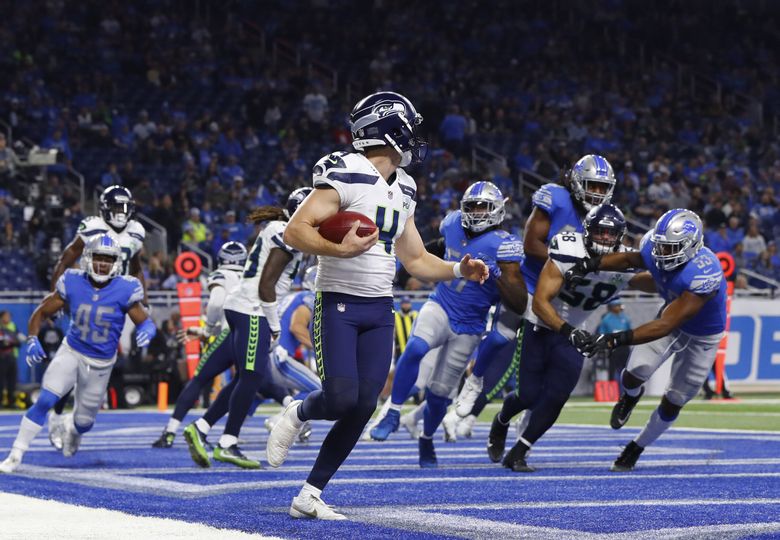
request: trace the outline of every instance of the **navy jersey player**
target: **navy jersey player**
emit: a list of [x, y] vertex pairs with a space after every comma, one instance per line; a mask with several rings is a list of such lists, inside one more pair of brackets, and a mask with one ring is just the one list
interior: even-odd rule
[[643, 238], [639, 252], [620, 253], [583, 261], [568, 271], [565, 278], [568, 284], [575, 285], [589, 278], [589, 272], [608, 270], [620, 271], [630, 267], [648, 269], [653, 278], [659, 293], [667, 303], [657, 319], [623, 332], [595, 336], [588, 350], [610, 349], [624, 345], [635, 345], [621, 379], [624, 392], [612, 411], [610, 423], [617, 430], [625, 424], [644, 391], [643, 384], [670, 356], [674, 355], [670, 379], [660, 404], [638, 436], [627, 445], [611, 467], [613, 471], [622, 472], [632, 470], [644, 448], [653, 442], [673, 424], [683, 406], [697, 394], [712, 367], [726, 324], [726, 284], [720, 264], [714, 253], [703, 245], [703, 228], [700, 218], [692, 211], [685, 209], [673, 209], [664, 214]]
[[407, 346], [398, 361], [394, 378], [390, 407], [382, 421], [370, 432], [374, 440], [383, 440], [399, 426], [400, 410], [416, 380], [421, 360], [432, 349], [441, 347], [435, 368], [429, 380], [424, 417], [425, 429], [420, 443], [421, 463], [425, 466], [435, 466], [431, 437], [445, 414], [450, 392], [457, 384], [469, 358], [477, 345], [484, 330], [490, 307], [501, 298], [516, 310], [524, 312], [527, 297], [520, 270], [523, 257], [522, 242], [515, 236], [498, 228], [503, 221], [505, 214], [503, 194], [491, 182], [476, 182], [467, 189], [461, 200], [461, 210], [450, 214], [441, 222], [440, 229], [447, 259], [452, 260], [466, 254], [488, 261], [496, 270], [484, 286], [462, 280], [439, 283], [419, 314]]
[[30, 336], [27, 348], [27, 364], [39, 362], [46, 356], [37, 337], [41, 321], [67, 306], [72, 321], [67, 334], [45, 373], [39, 398], [22, 419], [19, 431], [8, 458], [0, 464], [0, 472], [13, 472], [19, 465], [32, 440], [42, 428], [48, 411], [64, 393], [76, 386], [74, 411], [64, 418], [63, 454], [70, 457], [77, 451], [81, 435], [92, 428], [108, 384], [110, 372], [116, 360], [119, 339], [126, 313], [137, 326], [136, 339], [139, 346], [147, 346], [156, 332], [156, 327], [142, 307], [143, 289], [139, 281], [132, 276], [118, 276], [121, 264], [121, 253], [117, 241], [111, 235], [99, 235], [89, 240], [85, 247], [82, 262], [84, 270], [67, 269], [58, 279], [55, 291], [49, 294], [33, 313], [28, 324]]
[[274, 384], [270, 370], [269, 354], [280, 336], [279, 303], [289, 292], [292, 281], [297, 274], [302, 254], [285, 243], [282, 238], [288, 220], [311, 192], [311, 187], [298, 188], [290, 194], [285, 208], [266, 206], [257, 209], [248, 216], [253, 222], [265, 224], [250, 250], [238, 284], [225, 301], [223, 307], [230, 332], [230, 349], [236, 370], [235, 378], [223, 389], [204, 415], [183, 431], [193, 460], [201, 467], [210, 467], [206, 438], [210, 428], [228, 411], [228, 416], [224, 431], [213, 451], [213, 459], [250, 469], [261, 468], [260, 462], [244, 455], [238, 446], [238, 436], [258, 392], [282, 403], [286, 395], [286, 390]]
[[503, 465], [517, 472], [530, 472], [535, 470], [526, 463], [526, 455], [530, 448], [553, 425], [579, 379], [583, 364], [583, 351], [591, 336], [581, 328], [598, 307], [606, 303], [627, 286], [655, 292], [649, 273], [619, 272], [597, 272], [572, 290], [563, 290], [563, 276], [577, 261], [625, 249], [621, 242], [626, 228], [626, 222], [620, 210], [611, 204], [603, 204], [591, 209], [585, 218], [583, 234], [568, 231], [559, 233], [550, 242], [548, 262], [544, 266], [538, 280], [531, 310], [528, 314], [523, 333], [515, 391], [505, 398], [501, 411], [494, 417], [488, 440], [488, 455], [495, 463], [503, 457], [506, 435], [511, 418], [523, 410], [532, 410], [527, 424], [517, 442], [504, 459]]
[[[313, 331], [315, 356], [323, 388], [310, 394], [304, 401], [294, 401], [270, 434], [267, 447], [268, 462], [273, 466], [280, 466], [304, 421], [312, 419], [328, 419], [336, 421], [324, 441], [314, 466], [300, 493], [293, 500], [289, 514], [295, 518], [346, 519], [321, 500], [321, 491], [351, 451], [376, 407], [377, 398], [387, 378], [394, 344], [394, 328], [392, 283], [396, 272], [396, 255], [411, 275], [431, 282], [464, 278], [483, 282], [488, 276], [487, 265], [467, 255], [458, 262], [447, 262], [427, 252], [414, 223], [416, 184], [403, 167], [421, 159], [426, 145], [418, 136], [422, 117], [407, 98], [392, 92], [380, 92], [366, 97], [356, 104], [350, 116], [354, 153], [333, 153], [321, 159], [314, 167], [313, 178], [315, 190], [292, 218], [285, 232], [284, 241], [302, 251], [319, 256]], [[315, 229], [320, 223], [341, 210], [357, 211], [373, 219], [378, 228], [373, 235], [357, 237], [357, 220], [339, 245], [326, 240]]]
[[231, 240], [222, 245], [217, 255], [218, 268], [209, 274], [207, 282], [209, 297], [206, 309], [206, 322], [205, 327], [194, 326], [187, 329], [187, 335], [202, 339], [206, 344], [192, 378], [178, 396], [173, 412], [161, 436], [151, 446], [158, 448], [170, 448], [181, 422], [198, 398], [203, 388], [212, 383], [213, 379], [233, 365], [232, 349], [228, 338], [229, 334], [228, 324], [224, 317], [223, 307], [226, 297], [237, 290], [247, 257], [247, 251], [243, 244]]
[[[612, 167], [606, 159], [594, 154], [581, 157], [565, 175], [563, 185], [548, 183], [539, 188], [532, 196], [533, 209], [526, 223], [523, 238], [525, 257], [521, 270], [527, 287], [530, 302], [534, 293], [539, 274], [548, 257], [548, 244], [555, 235], [563, 231], [583, 232], [583, 218], [594, 206], [610, 202], [616, 182]], [[502, 307], [497, 310], [495, 327], [480, 343], [472, 373], [467, 379], [456, 403], [457, 414], [462, 417], [468, 416], [487, 383], [484, 394], [496, 395], [501, 389], [496, 386], [506, 379], [502, 370], [491, 369], [491, 374], [497, 375], [490, 380], [483, 380], [491, 361], [496, 357], [508, 360], [513, 357], [497, 354], [506, 344], [515, 339], [517, 333], [522, 331], [522, 315]], [[480, 407], [484, 406], [487, 402], [483, 394]]]

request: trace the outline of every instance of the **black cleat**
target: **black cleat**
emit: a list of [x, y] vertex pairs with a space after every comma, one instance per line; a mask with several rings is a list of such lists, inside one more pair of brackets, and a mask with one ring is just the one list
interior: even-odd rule
[[518, 441], [507, 454], [504, 458], [502, 463], [504, 467], [510, 468], [513, 472], [535, 472], [536, 469], [526, 463], [526, 455], [529, 449], [526, 445], [519, 441]]
[[630, 441], [625, 447], [613, 464], [610, 470], [614, 472], [628, 472], [632, 471], [637, 461], [644, 449], [638, 445], [633, 441]]
[[497, 413], [492, 422], [487, 444], [487, 450], [490, 460], [495, 463], [500, 462], [504, 454], [507, 435], [509, 424], [502, 424], [499, 420], [499, 413]]
[[644, 387], [642, 387], [641, 391], [636, 397], [632, 397], [625, 393], [620, 398], [613, 408], [610, 419], [610, 426], [614, 429], [621, 429], [629, 419], [634, 408], [641, 398], [644, 392]]
[[175, 436], [174, 432], [163, 431], [162, 435], [152, 444], [152, 447], [157, 448], [170, 448], [172, 447]]

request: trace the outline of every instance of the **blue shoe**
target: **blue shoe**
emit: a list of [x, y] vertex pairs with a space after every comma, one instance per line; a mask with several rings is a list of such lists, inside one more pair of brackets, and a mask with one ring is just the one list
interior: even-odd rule
[[421, 468], [437, 468], [438, 464], [432, 439], [421, 436], [418, 440], [419, 454], [419, 464]]
[[378, 441], [383, 441], [387, 439], [390, 433], [397, 431], [400, 423], [400, 412], [393, 409], [388, 409], [386, 416], [370, 431], [371, 438]]

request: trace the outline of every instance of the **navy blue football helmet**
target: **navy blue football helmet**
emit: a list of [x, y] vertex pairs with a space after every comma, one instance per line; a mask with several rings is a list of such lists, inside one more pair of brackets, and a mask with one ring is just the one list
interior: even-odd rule
[[244, 245], [236, 241], [228, 241], [221, 246], [217, 255], [218, 265], [220, 267], [234, 267], [240, 269], [244, 267], [247, 257], [247, 251]]
[[117, 185], [113, 185], [105, 189], [100, 197], [99, 204], [100, 213], [105, 222], [118, 232], [122, 231], [127, 225], [135, 211], [135, 204], [130, 190], [125, 187]]
[[606, 203], [594, 207], [588, 212], [584, 220], [584, 231], [583, 235], [586, 247], [591, 254], [603, 254], [618, 251], [626, 230], [626, 220], [621, 210], [612, 204]]
[[408, 99], [398, 93], [385, 91], [370, 95], [357, 102], [350, 115], [350, 121], [354, 148], [362, 152], [367, 148], [377, 146], [392, 146], [401, 156], [401, 167], [424, 160], [428, 145], [419, 135], [418, 131], [423, 119]]
[[289, 196], [286, 204], [285, 213], [288, 219], [293, 215], [299, 206], [304, 200], [314, 189], [310, 187], [304, 187], [294, 190]]

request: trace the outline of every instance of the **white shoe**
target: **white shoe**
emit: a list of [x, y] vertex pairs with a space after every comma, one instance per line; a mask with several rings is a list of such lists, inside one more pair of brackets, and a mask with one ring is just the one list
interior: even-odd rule
[[414, 411], [407, 413], [400, 416], [400, 425], [404, 427], [410, 435], [411, 439], [418, 439], [420, 434], [420, 429], [419, 429], [417, 420], [416, 420]]
[[267, 417], [264, 421], [264, 425], [266, 429], [270, 432], [272, 431], [274, 426], [280, 421], [284, 413], [284, 409], [271, 417]]
[[516, 422], [516, 438], [519, 439], [522, 435], [527, 427], [529, 423], [531, 415], [531, 409], [527, 409], [522, 411]]
[[72, 457], [78, 450], [82, 436], [76, 429], [74, 422], [72, 413], [64, 415], [63, 422], [62, 453], [64, 457]]
[[483, 386], [483, 377], [477, 377], [471, 374], [466, 380], [462, 389], [456, 400], [456, 405], [455, 410], [460, 417], [465, 417], [470, 414], [476, 401], [482, 392]]
[[444, 429], [444, 442], [457, 442], [457, 428], [460, 418], [453, 408], [445, 416], [442, 421], [442, 425]]
[[301, 430], [303, 423], [297, 416], [297, 412], [302, 403], [300, 399], [289, 404], [285, 410], [281, 419], [273, 428], [268, 438], [266, 451], [268, 464], [275, 468], [283, 464], [287, 457], [289, 449], [292, 445]]
[[8, 457], [0, 464], [0, 473], [4, 473], [8, 474], [12, 473], [17, 469], [20, 464], [22, 460], [23, 454], [20, 450], [13, 448], [10, 453]]
[[456, 431], [458, 437], [468, 438], [472, 437], [473, 426], [476, 421], [476, 415], [470, 415], [466, 417], [461, 419], [457, 426]]
[[300, 494], [293, 498], [291, 506], [289, 510], [289, 515], [294, 518], [299, 518], [329, 520], [347, 520], [346, 516], [335, 511], [332, 507], [328, 505], [319, 497], [310, 493]]
[[59, 415], [53, 410], [51, 410], [48, 415], [48, 434], [51, 445], [58, 450], [62, 450], [63, 446], [63, 415]]

